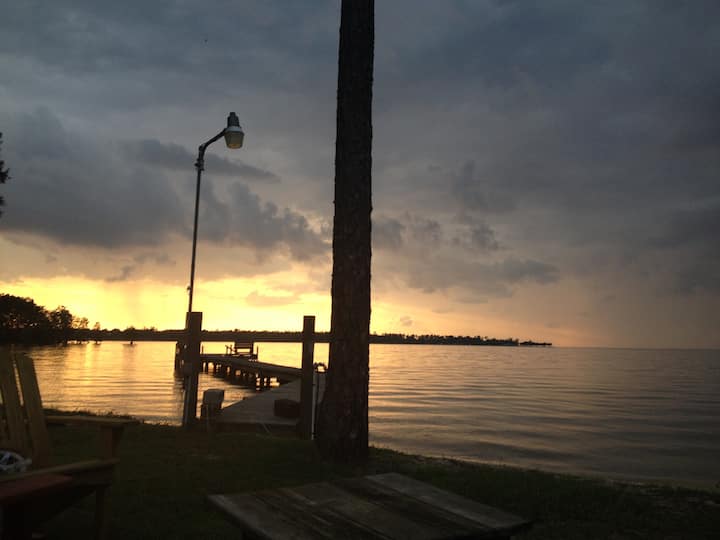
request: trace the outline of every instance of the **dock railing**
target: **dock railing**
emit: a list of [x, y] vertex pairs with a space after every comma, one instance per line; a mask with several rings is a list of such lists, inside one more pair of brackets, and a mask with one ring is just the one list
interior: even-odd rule
[[[207, 359], [214, 355], [201, 355], [202, 327], [202, 312], [188, 312], [186, 318], [185, 342], [180, 342], [176, 345], [175, 368], [183, 375], [185, 392], [183, 405], [182, 426], [191, 428], [197, 421], [198, 379], [203, 363], [203, 358]], [[301, 335], [302, 349], [300, 376], [300, 416], [298, 424], [299, 435], [305, 439], [311, 439], [314, 427], [313, 414], [314, 347], [317, 336], [315, 329], [315, 316], [309, 315], [303, 317], [303, 327]], [[265, 364], [258, 361], [257, 352], [253, 352], [254, 342], [236, 342], [231, 346], [226, 346], [225, 361], [246, 362], [251, 359], [254, 367], [279, 371], [298, 369]]]

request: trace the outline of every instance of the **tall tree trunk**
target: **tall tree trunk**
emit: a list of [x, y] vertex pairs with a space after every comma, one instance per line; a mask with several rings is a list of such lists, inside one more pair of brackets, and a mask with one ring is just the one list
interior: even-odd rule
[[343, 0], [341, 10], [337, 104], [335, 174], [335, 207], [333, 237], [332, 304], [330, 354], [325, 393], [320, 409], [317, 428], [317, 440], [320, 450], [325, 456], [338, 461], [365, 459], [368, 453], [368, 403], [371, 243], [372, 96], [374, 40], [374, 0]]

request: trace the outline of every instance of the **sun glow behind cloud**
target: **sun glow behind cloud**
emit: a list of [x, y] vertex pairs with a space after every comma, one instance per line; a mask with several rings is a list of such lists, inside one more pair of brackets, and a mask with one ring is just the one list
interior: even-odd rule
[[[7, 282], [0, 281], [0, 289], [4, 293], [33, 298], [36, 303], [50, 310], [63, 304], [76, 316], [87, 317], [91, 326], [97, 321], [105, 328], [154, 327], [159, 329], [182, 328], [187, 308], [187, 292], [182, 286], [149, 279], [141, 279], [110, 282], [81, 277], [61, 276], [52, 278], [24, 277]], [[203, 325], [206, 329], [279, 330], [300, 330], [303, 315], [315, 315], [317, 330], [329, 330], [330, 293], [312, 292], [296, 292], [278, 289], [277, 283], [297, 284], [303, 274], [297, 271], [273, 274], [271, 278], [223, 279], [208, 281], [196, 280], [193, 310], [204, 312]]]
[[62, 276], [55, 278], [29, 278], [0, 284], [4, 293], [33, 298], [37, 304], [49, 309], [64, 305], [76, 316], [87, 317], [91, 326], [98, 321], [103, 328], [125, 328], [129, 326], [141, 327], [178, 328], [183, 326], [183, 313], [186, 308], [186, 298], [182, 293], [161, 283], [145, 280], [109, 284], [103, 281], [97, 281], [79, 277]]

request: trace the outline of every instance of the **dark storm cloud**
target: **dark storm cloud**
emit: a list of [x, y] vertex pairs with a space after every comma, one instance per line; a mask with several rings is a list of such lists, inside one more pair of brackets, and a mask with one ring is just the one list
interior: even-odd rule
[[501, 248], [496, 238], [494, 229], [483, 220], [463, 215], [456, 218], [452, 234], [436, 221], [405, 212], [402, 216], [395, 217], [383, 216], [373, 221], [373, 247], [378, 249], [374, 263], [373, 275], [383, 287], [385, 280], [396, 274], [410, 287], [427, 293], [454, 291], [458, 296], [455, 300], [466, 303], [484, 303], [490, 298], [512, 296], [517, 287], [526, 283], [545, 285], [555, 283], [560, 279], [560, 271], [555, 265], [537, 260], [509, 255], [502, 258], [498, 257]]
[[307, 260], [328, 254], [329, 245], [323, 236], [312, 229], [306, 217], [290, 208], [281, 209], [272, 202], [264, 202], [243, 183], [233, 183], [228, 187], [226, 195], [220, 200], [212, 188], [208, 190], [209, 194], [204, 197], [203, 220], [204, 225], [199, 235], [207, 241], [237, 245], [247, 245], [259, 250], [269, 250], [285, 245], [296, 260]]
[[121, 266], [120, 272], [104, 279], [108, 283], [127, 281], [136, 275], [139, 268], [148, 263], [154, 264], [158, 266], [175, 266], [176, 262], [166, 253], [160, 253], [146, 252], [138, 255], [133, 258], [133, 263]]
[[471, 212], [463, 211], [458, 214], [456, 219], [460, 226], [458, 233], [453, 239], [453, 243], [458, 246], [469, 247], [480, 252], [493, 252], [502, 248], [497, 238], [496, 230], [488, 224], [484, 216], [490, 213], [487, 213], [478, 215]]
[[136, 270], [136, 265], [125, 265], [121, 267], [119, 274], [114, 275], [109, 277], [104, 280], [109, 283], [121, 282], [126, 281], [132, 277]]
[[399, 221], [393, 218], [382, 216], [374, 216], [372, 224], [372, 243], [373, 249], [378, 249], [399, 250], [403, 245], [403, 233], [406, 227]]
[[454, 175], [452, 186], [453, 192], [463, 209], [470, 211], [481, 211], [485, 213], [500, 213], [512, 211], [515, 207], [511, 194], [503, 191], [502, 186], [496, 184], [496, 178], [483, 178], [476, 170], [475, 162], [471, 160], [465, 163], [458, 173]]
[[[400, 64], [401, 76], [411, 83], [426, 82], [428, 65], [433, 67], [432, 75], [440, 79], [449, 80], [472, 77], [481, 77], [495, 84], [512, 85], [518, 73], [526, 73], [534, 77], [562, 78], [574, 73], [584, 65], [597, 63], [608, 57], [608, 43], [594, 27], [600, 14], [604, 18], [603, 8], [571, 2], [556, 2], [540, 4], [501, 1], [497, 2], [462, 2], [444, 3], [445, 20], [438, 21], [436, 26], [448, 25], [445, 32], [420, 41]], [[406, 5], [397, 4], [387, 8], [392, 14], [391, 22], [381, 28], [393, 43], [407, 36], [399, 26], [393, 31], [389, 24], [399, 24], [401, 17], [407, 17]], [[569, 43], [577, 45], [568, 48]]]
[[406, 218], [408, 222], [412, 237], [416, 242], [429, 247], [439, 244], [443, 239], [443, 233], [441, 224], [437, 220], [406, 214]]
[[[457, 156], [465, 164], [449, 174], [457, 202], [470, 211], [503, 212], [527, 206], [584, 207], [599, 213], [620, 206], [628, 209], [639, 200], [653, 205], [674, 196], [688, 198], [716, 193], [717, 186], [709, 171], [717, 170], [718, 156], [681, 156], [671, 145], [685, 140], [701, 148], [717, 140], [716, 113], [720, 73], [714, 58], [718, 48], [720, 4], [713, 2], [677, 4], [651, 2], [597, 3], [556, 2], [541, 4], [488, 2], [484, 3], [444, 3], [442, 12], [457, 12], [447, 30], [412, 47], [402, 46], [403, 26], [387, 37], [396, 53], [387, 76], [392, 86], [411, 100], [432, 91], [446, 118], [457, 128], [449, 143], [470, 150], [473, 139], [478, 152]], [[487, 107], [495, 116], [477, 115], [478, 125], [469, 130], [451, 115], [457, 104], [467, 114]], [[435, 145], [445, 142], [431, 139], [437, 120], [421, 135]], [[397, 95], [391, 103], [387, 93], [388, 107], [398, 107]], [[393, 13], [398, 19], [403, 11], [396, 5]], [[435, 26], [443, 28], [441, 17]]]
[[[399, 87], [402, 82], [410, 99], [416, 99], [424, 87], [433, 91], [448, 121], [453, 123], [452, 142], [459, 149], [444, 148], [446, 155], [435, 159], [441, 169], [435, 173], [441, 180], [428, 186], [435, 192], [437, 210], [463, 213], [478, 221], [497, 215], [523, 244], [516, 242], [507, 247], [535, 256], [552, 248], [557, 264], [571, 272], [582, 266], [598, 275], [613, 267], [623, 267], [642, 282], [642, 267], [654, 268], [676, 284], [675, 291], [691, 291], [713, 286], [712, 272], [686, 262], [714, 258], [713, 244], [704, 239], [718, 230], [710, 211], [702, 211], [703, 202], [719, 197], [720, 131], [717, 126], [720, 71], [715, 59], [720, 41], [720, 4], [708, 2], [686, 5], [650, 2], [581, 4], [558, 2], [531, 6], [524, 3], [494, 4], [497, 10], [488, 9], [486, 17], [458, 17], [456, 29], [405, 53], [427, 64], [423, 74], [404, 58], [392, 62], [398, 71], [386, 74]], [[471, 234], [478, 246], [500, 247], [496, 237], [479, 225]], [[466, 116], [476, 111], [477, 129], [464, 129], [460, 115], [452, 116], [455, 101]], [[419, 136], [410, 141], [431, 154], [445, 140], [433, 139], [425, 146]], [[682, 257], [667, 247], [658, 257], [658, 244], [684, 246]], [[452, 4], [457, 11], [484, 11], [482, 7]], [[586, 262], [601, 253], [605, 260], [590, 268]], [[665, 215], [686, 212], [687, 216], [666, 222]], [[449, 184], [453, 198], [442, 197]], [[423, 139], [432, 137], [433, 130], [422, 132]]]
[[333, 67], [337, 46], [336, 5], [326, 2], [296, 2], [286, 5], [273, 5], [262, 2], [223, 3], [222, 7], [169, 0], [151, 2], [129, 0], [121, 4], [111, 5], [93, 1], [53, 2], [40, 6], [35, 2], [18, 2], [4, 11], [0, 35], [0, 48], [4, 53], [57, 75], [94, 79], [97, 87], [111, 92], [114, 98], [106, 103], [106, 107], [121, 109], [178, 103], [195, 96], [201, 85], [204, 96], [231, 95], [252, 86], [276, 89], [316, 85], [318, 71]]
[[[568, 275], [607, 283], [618, 268], [639, 289], [655, 271], [674, 292], [717, 291], [717, 202], [720, 197], [720, 90], [720, 1], [527, 2], [414, 1], [377, 3], [374, 109], [374, 244], [381, 256], [392, 260], [381, 268], [423, 290], [464, 289], [472, 300], [508, 294], [526, 282], [548, 284]], [[196, 137], [186, 126], [237, 103], [255, 151], [262, 168], [208, 154], [208, 164], [223, 177], [203, 191], [201, 236], [208, 241], [287, 249], [297, 258], [329, 253], [328, 236], [317, 223], [330, 222], [338, 17], [338, 2], [245, 2], [205, 4], [175, 1], [106, 3], [88, 2], [11, 3], [0, 21], [0, 47], [5, 75], [0, 83], [0, 110], [29, 110], [47, 102], [70, 129], [68, 134], [55, 118], [2, 125], [5, 157], [16, 176], [4, 191], [9, 204], [1, 225], [78, 243], [111, 246], [145, 243], [175, 233], [189, 235], [190, 202], [176, 190], [191, 190]], [[93, 140], [104, 124], [113, 133], [108, 145]], [[229, 183], [232, 175], [254, 185], [262, 199], [242, 183]]]
[[664, 234], [653, 241], [655, 246], [662, 249], [682, 248], [691, 245], [704, 249], [706, 258], [720, 259], [720, 202], [691, 210], [680, 211], [673, 214], [664, 227]]
[[116, 159], [102, 144], [66, 130], [56, 116], [47, 109], [39, 109], [33, 113], [17, 115], [6, 119], [12, 137], [11, 156], [16, 167], [16, 180], [8, 190], [8, 196], [12, 201], [3, 224], [6, 230], [37, 234], [57, 240], [61, 243], [112, 248], [133, 245], [153, 245], [161, 242], [172, 232], [185, 232], [186, 211], [176, 195], [174, 184], [165, 175], [141, 166], [133, 166]]
[[467, 292], [457, 299], [468, 303], [483, 302], [492, 297], [510, 296], [514, 287], [524, 283], [547, 284], [557, 282], [559, 278], [559, 270], [552, 265], [538, 261], [509, 258], [493, 263], [484, 263], [458, 258], [434, 257], [430, 260], [418, 263], [406, 277], [407, 282], [410, 287], [430, 292], [458, 287]]
[[[128, 160], [117, 159], [105, 145], [67, 131], [56, 116], [46, 109], [6, 119], [13, 135], [9, 157], [16, 166], [15, 180], [7, 191], [10, 204], [2, 225], [6, 230], [45, 236], [64, 244], [110, 248], [128, 246], [162, 245], [173, 234], [189, 235], [190, 198], [182, 203], [177, 194], [178, 182], [170, 179], [149, 160], [128, 167]], [[202, 237], [210, 241], [236, 245], [247, 245], [261, 250], [285, 245], [294, 259], [305, 260], [324, 253], [327, 247], [325, 241], [311, 229], [307, 220], [302, 214], [286, 208], [282, 210], [272, 203], [263, 203], [246, 185], [237, 183], [229, 186], [227, 198], [217, 199], [212, 186], [204, 191]], [[163, 256], [145, 254], [109, 280], [118, 281], [126, 279], [134, 273], [137, 265], [150, 261], [156, 264], [171, 264]], [[158, 152], [151, 155], [167, 157], [167, 153]]]
[[383, 215], [377, 215], [373, 217], [373, 247], [397, 252], [410, 242], [417, 246], [428, 248], [439, 245], [443, 238], [443, 233], [441, 224], [435, 220], [419, 217], [406, 212], [401, 216], [396, 218]]
[[[142, 140], [138, 141], [127, 141], [122, 144], [123, 150], [128, 158], [148, 165], [161, 167], [172, 170], [188, 171], [198, 158], [181, 145], [170, 143], [164, 144], [156, 140]], [[271, 172], [254, 167], [241, 162], [237, 162], [226, 158], [222, 158], [212, 154], [206, 154], [205, 159], [206, 167], [213, 171], [213, 174], [218, 174], [230, 176], [239, 176], [245, 179], [274, 182], [279, 182], [279, 177]]]
[[383, 215], [373, 217], [373, 248], [391, 251], [397, 253], [408, 247], [414, 250], [431, 249], [436, 250], [443, 246], [456, 246], [482, 252], [488, 252], [500, 249], [500, 245], [496, 237], [495, 230], [482, 219], [473, 217], [463, 214], [456, 219], [457, 224], [453, 229], [454, 233], [448, 232], [446, 227], [436, 220], [426, 218], [405, 212], [402, 216], [396, 218]]
[[720, 293], [720, 263], [716, 260], [712, 261], [692, 261], [684, 268], [675, 273], [672, 293], [673, 292], [684, 295], [690, 295], [708, 293], [715, 294]]
[[673, 266], [673, 291], [682, 294], [694, 294], [704, 292], [720, 293], [720, 220], [720, 204], [715, 203], [690, 210], [678, 211], [671, 215], [663, 225], [662, 234], [653, 238], [650, 244], [669, 258], [673, 258], [675, 262]]
[[472, 226], [470, 230], [470, 244], [474, 247], [481, 250], [496, 250], [500, 247], [496, 238], [494, 230], [485, 223], [481, 223]]

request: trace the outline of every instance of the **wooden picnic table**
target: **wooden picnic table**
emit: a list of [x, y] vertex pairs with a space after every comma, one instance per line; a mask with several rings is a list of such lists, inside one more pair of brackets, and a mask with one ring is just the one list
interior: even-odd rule
[[265, 490], [248, 493], [221, 495], [209, 495], [210, 502], [238, 524], [252, 538], [292, 540], [319, 539], [393, 539], [424, 540], [484, 538], [508, 538], [530, 524], [527, 520], [396, 473], [378, 475], [314, 483], [295, 487]]

